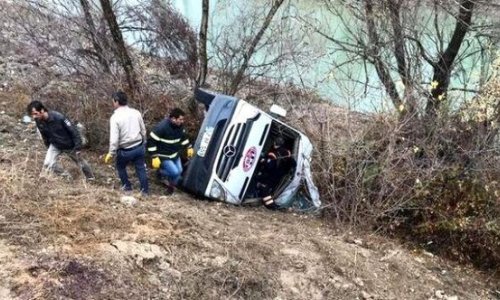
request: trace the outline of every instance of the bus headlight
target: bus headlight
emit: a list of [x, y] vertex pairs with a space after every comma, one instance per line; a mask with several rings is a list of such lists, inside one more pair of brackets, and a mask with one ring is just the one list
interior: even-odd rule
[[222, 187], [217, 181], [213, 181], [210, 192], [210, 197], [220, 200], [225, 201], [225, 195], [224, 191]]

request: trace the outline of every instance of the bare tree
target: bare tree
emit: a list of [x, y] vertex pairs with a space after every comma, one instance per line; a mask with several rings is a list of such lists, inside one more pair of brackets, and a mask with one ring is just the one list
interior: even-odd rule
[[95, 17], [99, 9], [94, 2], [87, 0], [70, 1], [58, 0], [42, 0], [38, 1], [22, 0], [11, 4], [14, 13], [6, 15], [10, 23], [17, 24], [16, 36], [23, 37], [12, 41], [17, 44], [22, 40], [26, 45], [25, 49], [38, 54], [30, 54], [37, 60], [50, 59], [54, 68], [58, 72], [66, 74], [78, 74], [89, 78], [104, 71], [107, 75], [113, 75], [115, 61], [109, 41], [110, 37], [106, 28], [102, 26], [102, 17]]
[[[382, 44], [379, 37], [375, 23], [375, 16], [373, 6], [373, 2], [370, 0], [365, 1], [366, 21], [366, 25], [368, 33], [368, 38], [369, 42], [366, 51], [366, 53], [370, 60], [374, 65], [378, 75], [387, 92], [392, 100], [395, 107], [400, 107], [402, 104], [402, 100], [399, 95], [394, 81], [391, 76], [390, 71], [388, 67], [383, 60], [381, 53], [382, 51]], [[401, 53], [402, 49], [399, 49], [400, 43], [397, 43], [396, 50], [399, 65], [401, 65]], [[398, 18], [397, 12], [391, 15], [396, 15]], [[401, 68], [405, 68], [404, 64]]]
[[132, 95], [138, 91], [139, 86], [133, 64], [124, 41], [121, 30], [116, 19], [116, 16], [113, 10], [110, 0], [100, 0], [104, 18], [107, 22], [110, 31], [114, 42], [116, 47], [116, 53], [119, 59], [121, 65], [125, 72], [128, 84], [131, 91]]
[[135, 45], [148, 55], [163, 63], [170, 74], [195, 80], [196, 75], [197, 53], [196, 38], [196, 34], [188, 22], [169, 2], [160, 0], [144, 0], [129, 6], [125, 10], [127, 15], [121, 27], [122, 31], [132, 34], [134, 37]]
[[[465, 59], [475, 54], [477, 50], [463, 49], [467, 35], [473, 28], [472, 23], [473, 10], [478, 2], [470, 0], [454, 1], [420, 1], [392, 0], [376, 1], [368, 0], [363, 2], [345, 1], [324, 1], [324, 7], [337, 19], [346, 37], [339, 37], [324, 29], [310, 20], [301, 17], [302, 22], [328, 40], [336, 51], [349, 55], [351, 63], [368, 64], [374, 67], [379, 80], [394, 106], [401, 116], [414, 116], [420, 112], [431, 117], [436, 114], [444, 100], [449, 89], [451, 77], [455, 75], [457, 70], [463, 69], [461, 65]], [[454, 21], [454, 28], [451, 32], [444, 24], [449, 24]], [[478, 34], [476, 38], [489, 39], [487, 35]], [[423, 23], [419, 24], [413, 20], [421, 18]], [[365, 86], [368, 86], [369, 76], [366, 75]], [[493, 4], [483, 3], [484, 8]], [[432, 84], [430, 94], [427, 87]], [[471, 43], [467, 42], [465, 45], [469, 48]]]
[[101, 46], [98, 40], [96, 27], [91, 13], [91, 9], [88, 0], [79, 0], [84, 14], [85, 21], [88, 27], [89, 34], [94, 50], [91, 54], [96, 56], [103, 69], [106, 73], [110, 73], [110, 67], [105, 55], [104, 50]]
[[196, 86], [202, 86], [205, 84], [208, 68], [207, 42], [208, 21], [209, 17], [209, 0], [202, 0], [202, 16], [200, 29], [199, 36], [199, 55], [198, 53], [199, 59], [198, 74], [196, 82]]
[[[290, 1], [284, 2], [264, 31], [262, 29], [266, 18], [269, 14], [270, 6], [269, 2], [263, 2], [234, 5], [234, 2], [221, 0], [217, 2], [210, 19], [219, 19], [224, 18], [225, 22], [211, 28], [208, 41], [211, 47], [209, 64], [216, 75], [216, 83], [223, 92], [227, 94], [234, 93], [234, 82], [239, 81], [236, 87], [237, 92], [244, 87], [247, 96], [259, 94], [273, 97], [277, 96], [277, 85], [286, 84], [303, 83], [303, 74], [310, 70], [316, 55], [307, 40], [307, 33], [298, 30], [298, 21], [291, 17], [297, 11]], [[260, 39], [256, 39], [258, 32], [262, 33]], [[239, 71], [242, 75], [238, 79], [236, 75]]]
[[[476, 1], [467, 0], [463, 0], [458, 4], [460, 5], [459, 12], [456, 22], [454, 31], [446, 49], [438, 54], [434, 61], [428, 60], [428, 63], [432, 65], [434, 72], [432, 81], [435, 87], [431, 92], [431, 96], [427, 104], [426, 109], [427, 113], [433, 116], [437, 113], [441, 99], [445, 98], [450, 82], [450, 78], [454, 63], [466, 34], [469, 30], [471, 23], [474, 5]], [[423, 55], [424, 59], [427, 56]]]
[[232, 81], [228, 93], [233, 96], [237, 91], [240, 84], [242, 80], [251, 58], [254, 54], [257, 46], [260, 41], [266, 30], [269, 26], [274, 16], [282, 4], [283, 4], [284, 0], [274, 0], [272, 6], [267, 14], [262, 26], [253, 39], [243, 56], [243, 60]]

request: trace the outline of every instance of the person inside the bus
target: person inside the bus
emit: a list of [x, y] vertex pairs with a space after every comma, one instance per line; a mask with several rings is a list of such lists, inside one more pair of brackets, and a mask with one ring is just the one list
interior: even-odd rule
[[273, 145], [266, 155], [260, 161], [259, 171], [257, 173], [256, 193], [258, 197], [265, 197], [270, 196], [279, 184], [284, 176], [288, 173], [295, 163], [290, 150], [285, 147], [285, 141], [283, 137], [279, 136], [274, 140]]

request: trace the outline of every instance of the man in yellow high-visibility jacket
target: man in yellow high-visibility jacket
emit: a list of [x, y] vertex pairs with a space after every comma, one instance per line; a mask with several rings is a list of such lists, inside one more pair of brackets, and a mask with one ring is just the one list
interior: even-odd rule
[[188, 158], [192, 157], [193, 150], [183, 125], [185, 120], [185, 114], [180, 108], [174, 108], [170, 113], [168, 118], [166, 118], [155, 126], [150, 133], [147, 148], [152, 157], [152, 167], [159, 170], [157, 175], [167, 187], [167, 193], [171, 194], [180, 180], [183, 169], [180, 156], [179, 151], [187, 148], [187, 154]]

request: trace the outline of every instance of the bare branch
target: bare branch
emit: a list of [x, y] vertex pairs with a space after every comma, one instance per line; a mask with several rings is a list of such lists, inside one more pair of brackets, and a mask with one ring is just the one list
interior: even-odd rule
[[229, 90], [229, 94], [234, 95], [238, 89], [238, 87], [242, 80], [245, 71], [248, 66], [250, 58], [254, 54], [256, 46], [260, 41], [264, 33], [270, 24], [275, 14], [285, 0], [274, 0], [273, 4], [266, 17], [262, 26], [253, 39], [249, 47], [243, 57], [243, 61], [234, 78], [230, 86]]

